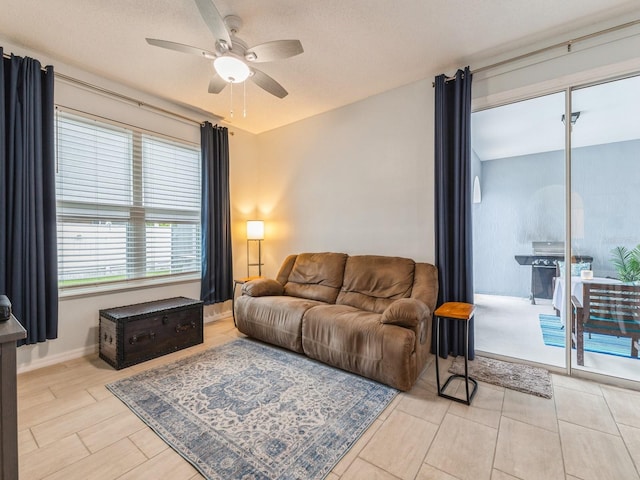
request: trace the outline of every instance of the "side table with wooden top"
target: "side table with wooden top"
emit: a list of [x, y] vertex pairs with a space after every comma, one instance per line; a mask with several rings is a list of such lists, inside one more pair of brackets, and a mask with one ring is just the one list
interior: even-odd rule
[[[470, 405], [473, 398], [477, 391], [478, 385], [477, 381], [469, 376], [468, 369], [469, 325], [474, 315], [475, 309], [475, 305], [461, 302], [447, 302], [435, 310], [434, 314], [436, 318], [436, 327], [435, 331], [436, 339], [436, 351], [435, 355], [437, 387], [439, 396], [462, 403]], [[465, 322], [464, 347], [464, 359], [465, 371], [464, 375], [456, 374], [451, 375], [441, 388], [438, 359], [440, 350], [440, 323], [442, 318]], [[461, 378], [465, 380], [466, 395], [466, 399], [458, 398], [444, 393], [453, 378]], [[469, 382], [473, 385], [472, 391], [469, 390]]]

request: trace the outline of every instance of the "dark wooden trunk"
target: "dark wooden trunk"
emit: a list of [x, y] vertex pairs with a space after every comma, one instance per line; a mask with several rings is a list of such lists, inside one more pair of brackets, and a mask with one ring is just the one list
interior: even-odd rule
[[203, 302], [183, 297], [167, 299], [115, 308], [100, 310], [99, 345], [100, 357], [115, 368], [120, 369], [203, 342]]

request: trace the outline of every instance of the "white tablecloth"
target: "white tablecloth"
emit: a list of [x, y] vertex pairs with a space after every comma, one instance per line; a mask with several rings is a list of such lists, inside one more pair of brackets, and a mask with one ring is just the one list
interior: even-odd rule
[[[615, 279], [595, 277], [591, 280], [584, 280], [579, 276], [571, 276], [571, 295], [574, 296], [582, 303], [583, 299], [583, 283], [620, 284], [623, 282]], [[566, 325], [565, 319], [566, 315], [564, 304], [565, 300], [564, 295], [564, 288], [565, 278], [556, 278], [555, 287], [552, 302], [554, 308], [560, 311], [560, 317], [562, 325]]]

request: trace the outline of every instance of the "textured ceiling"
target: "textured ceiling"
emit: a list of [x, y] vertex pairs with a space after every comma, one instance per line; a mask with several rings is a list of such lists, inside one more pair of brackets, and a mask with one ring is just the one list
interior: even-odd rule
[[[250, 82], [247, 86], [247, 118], [242, 118], [242, 87], [234, 87], [234, 125], [254, 133], [263, 132], [410, 83], [468, 64], [473, 57], [489, 52], [500, 53], [566, 30], [587, 26], [597, 21], [638, 10], [638, 0], [396, 0], [214, 0], [222, 15], [236, 14], [245, 23], [239, 35], [249, 46], [272, 40], [298, 38], [306, 49], [303, 54], [283, 61], [261, 64], [260, 68], [281, 83], [290, 93], [284, 100], [273, 97]], [[216, 96], [206, 93], [213, 66], [206, 59], [149, 46], [144, 37], [154, 37], [213, 50], [212, 35], [204, 23], [193, 0], [3, 0], [0, 21], [0, 39], [47, 55], [62, 62], [182, 104], [186, 104], [229, 119], [231, 101], [229, 87]]]

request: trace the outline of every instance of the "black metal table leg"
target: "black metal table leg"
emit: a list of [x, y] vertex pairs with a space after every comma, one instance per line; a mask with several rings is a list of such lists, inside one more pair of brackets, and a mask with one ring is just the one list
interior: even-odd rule
[[[440, 322], [444, 316], [437, 315], [439, 308], [436, 312], [436, 329], [435, 333], [436, 337], [436, 360], [435, 358], [437, 387], [439, 396], [458, 402], [470, 405], [478, 389], [478, 384], [476, 380], [469, 376], [468, 369], [469, 333], [469, 326], [473, 313], [473, 306], [469, 304], [461, 304], [470, 307], [470, 312], [467, 317], [444, 317], [453, 320], [465, 321], [465, 327], [464, 342], [465, 346], [464, 357], [465, 372], [464, 375], [458, 374], [453, 374], [445, 381], [444, 385], [440, 386], [439, 363], [438, 359], [440, 352]], [[465, 384], [466, 398], [460, 398], [444, 393], [450, 383], [455, 378], [459, 378], [464, 379]], [[444, 304], [441, 308], [445, 307], [443, 311], [447, 311], [447, 304]], [[469, 383], [473, 384], [473, 389], [469, 391]]]

